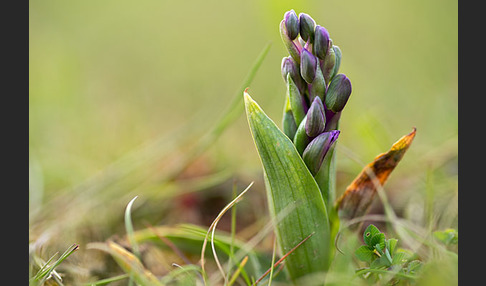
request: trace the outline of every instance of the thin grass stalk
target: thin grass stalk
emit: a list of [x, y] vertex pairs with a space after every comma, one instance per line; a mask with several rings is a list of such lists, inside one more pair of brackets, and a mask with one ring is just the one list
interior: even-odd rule
[[271, 264], [270, 273], [269, 279], [268, 286], [271, 286], [273, 277], [274, 265], [276, 256], [277, 248], [277, 241], [275, 237], [273, 245], [272, 258]]
[[236, 280], [239, 276], [241, 272], [241, 271], [246, 264], [248, 260], [248, 256], [245, 256], [232, 276], [227, 285], [229, 286], [233, 285]]
[[205, 286], [207, 282], [207, 276], [205, 270], [205, 260], [204, 256], [209, 235], [212, 231], [211, 239], [212, 243], [213, 253], [218, 263], [218, 267], [224, 278], [225, 277], [224, 272], [224, 271], [219, 263], [214, 246], [214, 234], [213, 229], [215, 229], [217, 225], [217, 224], [223, 215], [235, 204], [236, 204], [249, 189], [253, 184], [255, 182], [251, 182], [247, 188], [243, 191], [233, 200], [227, 205], [221, 211], [210, 226], [204, 240], [201, 252], [201, 265]]

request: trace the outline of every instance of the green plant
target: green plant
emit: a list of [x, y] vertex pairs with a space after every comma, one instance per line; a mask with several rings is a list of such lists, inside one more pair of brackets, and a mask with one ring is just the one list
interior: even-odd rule
[[403, 280], [415, 280], [419, 271], [422, 266], [422, 262], [414, 258], [413, 252], [403, 249], [397, 247], [398, 239], [386, 239], [385, 235], [375, 226], [371, 223], [365, 230], [363, 234], [363, 240], [365, 244], [356, 249], [355, 254], [359, 260], [367, 263], [368, 267], [357, 270], [357, 274], [373, 283], [377, 283], [384, 275], [389, 275], [393, 276], [391, 284], [396, 284]]
[[54, 260], [58, 253], [54, 254], [47, 262], [35, 254], [36, 253], [31, 254], [31, 258], [40, 268], [36, 273], [36, 274], [29, 279], [29, 285], [33, 286], [36, 285], [44, 285], [45, 282], [50, 279], [54, 280], [57, 285], [63, 285], [61, 276], [56, 272], [56, 268], [67, 258], [77, 250], [79, 249], [79, 245], [75, 244], [70, 245], [65, 251], [58, 259]]
[[339, 122], [343, 110], [351, 94], [351, 82], [344, 74], [338, 73], [342, 57], [341, 49], [335, 45], [324, 27], [317, 25], [309, 15], [301, 12], [298, 17], [294, 10], [286, 12], [280, 24], [281, 37], [290, 55], [282, 60], [282, 75], [287, 86], [283, 116], [282, 132], [250, 96], [247, 89], [244, 94], [247, 117], [252, 135], [263, 166], [265, 183], [271, 217], [274, 218], [283, 212], [289, 211], [274, 227], [281, 253], [286, 253], [310, 234], [315, 235], [286, 258], [285, 266], [289, 277], [295, 284], [306, 275], [318, 275], [321, 283], [332, 262], [335, 250], [333, 244], [340, 225], [340, 217], [351, 219], [366, 213], [378, 187], [384, 184], [389, 175], [401, 159], [415, 137], [415, 130], [395, 143], [389, 152], [380, 155], [369, 165], [362, 172], [339, 199], [335, 200], [335, 183], [336, 179], [335, 156], [335, 146], [340, 133]]

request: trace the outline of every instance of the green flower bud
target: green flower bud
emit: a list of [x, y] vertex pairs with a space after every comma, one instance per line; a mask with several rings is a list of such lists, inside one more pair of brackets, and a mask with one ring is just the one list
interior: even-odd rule
[[290, 105], [295, 119], [296, 124], [299, 125], [303, 118], [305, 117], [306, 113], [306, 108], [308, 107], [304, 107], [305, 102], [304, 99], [300, 93], [298, 88], [290, 75], [291, 74], [287, 74], [287, 90], [289, 98]]
[[324, 77], [320, 67], [321, 66], [317, 65], [316, 72], [314, 79], [310, 85], [309, 86], [309, 97], [310, 101], [313, 101], [315, 97], [320, 97], [322, 101], [325, 97], [326, 93], [326, 87], [327, 85]]
[[321, 97], [315, 97], [307, 113], [307, 118], [305, 127], [306, 133], [310, 138], [315, 137], [324, 132], [325, 128], [326, 121], [325, 112], [324, 106], [320, 98]]
[[314, 41], [315, 22], [308, 14], [302, 13], [299, 14], [300, 28], [300, 34], [302, 39], [307, 42], [310, 41], [312, 44]]
[[[322, 70], [326, 83], [329, 83], [331, 77], [331, 73], [332, 73], [336, 63], [336, 57], [334, 49], [332, 48], [329, 48], [326, 56], [321, 66]], [[330, 40], [330, 46], [332, 47], [332, 40]]]
[[342, 53], [339, 47], [335, 45], [333, 45], [332, 48], [334, 52], [335, 56], [335, 64], [330, 76], [330, 80], [332, 80], [335, 75], [338, 74], [338, 73], [340, 66], [342, 55]]
[[327, 94], [325, 100], [326, 107], [330, 110], [335, 113], [342, 111], [349, 98], [351, 94], [352, 89], [350, 80], [343, 74], [337, 74], [333, 79], [329, 85], [327, 90]]
[[293, 142], [296, 148], [300, 155], [302, 155], [306, 147], [309, 143], [311, 139], [307, 136], [306, 131], [305, 124], [306, 126], [307, 115], [301, 122], [298, 127], [294, 137]]

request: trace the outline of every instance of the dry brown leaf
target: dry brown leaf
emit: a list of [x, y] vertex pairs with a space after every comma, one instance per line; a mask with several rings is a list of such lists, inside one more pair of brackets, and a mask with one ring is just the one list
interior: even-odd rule
[[390, 174], [401, 160], [411, 144], [416, 134], [416, 127], [412, 132], [404, 136], [394, 143], [389, 151], [378, 155], [371, 163], [364, 167], [362, 171], [347, 188], [341, 197], [336, 200], [336, 207], [339, 212], [340, 219], [350, 219], [362, 216], [368, 211], [374, 197], [376, 195], [377, 187], [383, 186]]

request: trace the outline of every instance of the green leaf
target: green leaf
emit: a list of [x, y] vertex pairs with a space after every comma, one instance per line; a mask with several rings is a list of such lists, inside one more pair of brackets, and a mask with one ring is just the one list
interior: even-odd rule
[[[256, 102], [245, 92], [245, 101], [247, 116], [251, 132], [263, 166], [266, 189], [271, 218], [277, 220], [275, 231], [281, 253], [286, 253], [313, 232], [314, 234], [309, 240], [304, 243], [285, 259], [285, 265], [292, 280], [313, 273], [322, 272], [328, 270], [334, 250], [331, 239], [330, 226], [327, 210], [320, 189], [293, 144], [285, 134], [281, 132], [273, 121], [267, 116]], [[278, 215], [282, 213], [286, 215], [282, 218]]]
[[369, 244], [373, 246], [382, 254], [385, 248], [385, 236], [383, 233], [379, 233], [374, 235], [373, 235], [371, 239]]
[[384, 251], [384, 255], [390, 264], [392, 264], [393, 261], [390, 253], [388, 249], [385, 249]]
[[408, 263], [408, 265], [406, 273], [409, 274], [416, 274], [416, 272], [420, 271], [421, 268], [423, 264], [421, 261], [417, 260], [413, 260]]
[[388, 239], [387, 242], [387, 247], [391, 255], [393, 255], [398, 241], [399, 240], [395, 239], [391, 238], [393, 239]]
[[363, 239], [365, 243], [369, 246], [374, 246], [373, 242], [372, 244], [372, 239], [374, 236], [375, 235], [380, 233], [379, 229], [375, 226], [372, 224], [370, 224], [365, 230], [363, 234]]
[[370, 268], [374, 269], [378, 269], [391, 266], [391, 264], [385, 256], [381, 256], [373, 261], [372, 262], [370, 265]]
[[457, 244], [458, 242], [458, 232], [454, 229], [446, 229], [443, 231], [436, 231], [433, 233], [434, 237], [446, 245]]
[[372, 248], [366, 245], [363, 245], [356, 249], [355, 254], [359, 260], [366, 262], [371, 262], [374, 257], [375, 259], [376, 254], [374, 253]]
[[411, 251], [399, 248], [393, 256], [392, 264], [396, 265], [400, 265], [404, 263], [413, 256], [413, 253]]

